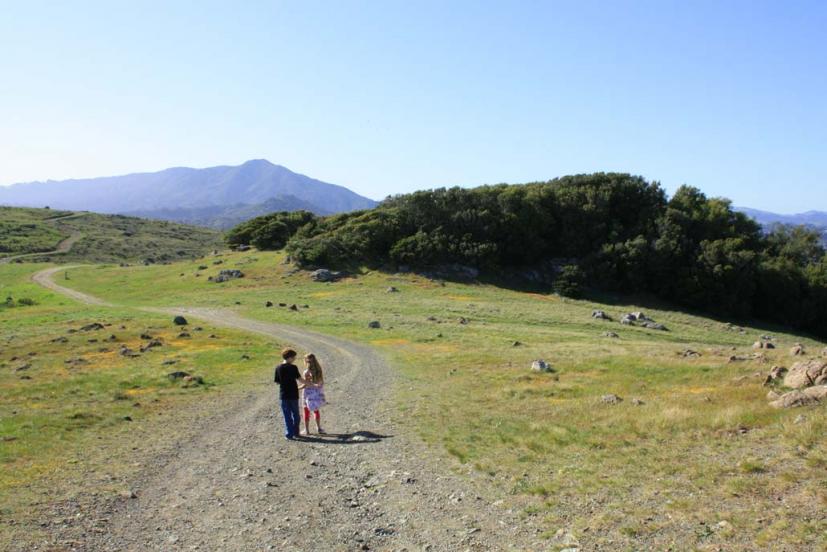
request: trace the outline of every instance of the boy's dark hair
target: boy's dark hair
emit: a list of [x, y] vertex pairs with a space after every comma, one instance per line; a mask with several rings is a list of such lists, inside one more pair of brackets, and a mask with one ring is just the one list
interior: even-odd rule
[[283, 350], [281, 354], [283, 359], [286, 360], [297, 357], [297, 354], [295, 350], [288, 348]]

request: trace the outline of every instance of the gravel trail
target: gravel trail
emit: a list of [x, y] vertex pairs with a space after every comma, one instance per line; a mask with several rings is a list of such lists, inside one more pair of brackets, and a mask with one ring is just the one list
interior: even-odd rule
[[[104, 527], [96, 526], [71, 534], [70, 550], [325, 551], [378, 550], [386, 551], [543, 550], [549, 548], [530, 523], [508, 508], [493, 489], [474, 475], [456, 475], [449, 466], [454, 465], [391, 421], [394, 406], [390, 400], [396, 374], [379, 355], [367, 347], [295, 327], [247, 319], [229, 310], [180, 307], [147, 311], [180, 314], [216, 326], [229, 327], [272, 337], [303, 351], [314, 351], [325, 366], [329, 405], [323, 409], [323, 427], [330, 433], [292, 442], [285, 440], [275, 384], [252, 385], [241, 401], [219, 408], [171, 454], [159, 458], [132, 484], [136, 498], [113, 502]], [[36, 282], [79, 301], [106, 306], [106, 301], [57, 285], [50, 277], [66, 266], [40, 271], [33, 278]], [[262, 381], [272, 381], [272, 366], [262, 366]]]

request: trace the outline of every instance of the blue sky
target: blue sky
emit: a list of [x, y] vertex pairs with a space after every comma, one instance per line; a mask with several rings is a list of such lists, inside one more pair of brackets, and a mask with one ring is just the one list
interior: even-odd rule
[[685, 182], [747, 206], [785, 212], [827, 208], [827, 2], [734, 1], [530, 2], [333, 2], [0, 2], [0, 183], [108, 175], [178, 166], [212, 166], [261, 157], [372, 197], [439, 186], [543, 180], [565, 174], [599, 171], [629, 171], [663, 183], [669, 192]]

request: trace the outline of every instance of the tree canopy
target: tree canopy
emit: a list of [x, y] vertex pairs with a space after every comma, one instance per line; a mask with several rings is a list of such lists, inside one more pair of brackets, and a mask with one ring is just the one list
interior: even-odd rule
[[249, 243], [265, 250], [286, 247], [293, 259], [303, 266], [343, 267], [357, 265], [422, 268], [458, 263], [494, 273], [556, 262], [558, 282], [552, 287], [560, 293], [576, 294], [584, 287], [603, 290], [649, 293], [678, 304], [723, 315], [757, 316], [827, 336], [827, 257], [817, 234], [802, 227], [777, 226], [766, 232], [753, 220], [733, 209], [729, 200], [708, 197], [695, 187], [683, 186], [669, 199], [658, 183], [627, 174], [600, 173], [562, 177], [548, 182], [429, 190], [391, 197], [372, 210], [321, 217], [305, 212], [276, 213], [248, 221], [229, 233], [230, 243]]

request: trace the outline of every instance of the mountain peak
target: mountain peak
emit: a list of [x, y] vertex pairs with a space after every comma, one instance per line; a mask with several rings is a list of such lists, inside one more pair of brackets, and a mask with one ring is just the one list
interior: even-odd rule
[[151, 173], [138, 173], [121, 176], [21, 184], [0, 188], [0, 204], [34, 207], [48, 205], [54, 208], [97, 211], [104, 213], [125, 213], [139, 211], [153, 211], [246, 205], [258, 205], [274, 197], [293, 196], [317, 212], [334, 213], [372, 208], [377, 203], [344, 187], [320, 181], [295, 172], [264, 159], [251, 159], [238, 166], [219, 166], [200, 169], [178, 167]]

